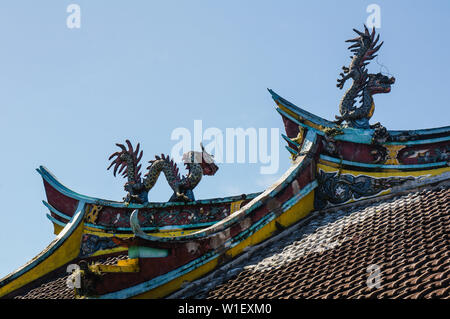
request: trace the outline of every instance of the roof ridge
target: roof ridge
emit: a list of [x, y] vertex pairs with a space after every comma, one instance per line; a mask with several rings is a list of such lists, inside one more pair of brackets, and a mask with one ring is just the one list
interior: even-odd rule
[[[439, 175], [422, 179], [418, 179], [393, 188], [389, 194], [369, 198], [320, 210], [313, 211], [304, 218], [295, 224], [257, 245], [247, 247], [241, 255], [229, 262], [221, 266], [206, 276], [185, 284], [181, 289], [166, 297], [170, 299], [194, 297], [199, 294], [199, 289], [203, 291], [208, 291], [221, 283], [216, 281], [220, 280], [221, 274], [227, 274], [227, 278], [231, 278], [235, 273], [244, 270], [238, 266], [251, 259], [253, 255], [262, 249], [271, 244], [287, 237], [321, 215], [324, 215], [342, 210], [346, 210], [353, 211], [362, 207], [392, 199], [393, 200], [409, 194], [416, 193], [425, 190], [434, 190], [442, 188], [448, 188], [450, 185], [450, 172]], [[224, 281], [228, 280], [225, 277]]]

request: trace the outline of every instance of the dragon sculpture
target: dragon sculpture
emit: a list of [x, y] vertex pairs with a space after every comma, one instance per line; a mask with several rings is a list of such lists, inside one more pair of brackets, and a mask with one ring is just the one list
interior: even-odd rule
[[155, 155], [155, 160], [149, 161], [150, 165], [147, 169], [148, 173], [141, 179], [141, 166], [139, 163], [143, 154], [142, 150], [139, 152], [140, 144], [138, 143], [135, 150], [129, 140], [126, 140], [127, 148], [122, 144], [115, 144], [122, 150], [112, 154], [108, 159], [112, 161], [107, 170], [114, 166], [113, 173], [115, 177], [117, 173], [128, 179], [124, 187], [128, 193], [124, 200], [125, 202], [140, 203], [144, 203], [148, 202], [148, 193], [154, 186], [161, 172], [165, 174], [167, 181], [174, 192], [169, 201], [191, 201], [195, 200], [193, 190], [198, 184], [204, 175], [214, 175], [218, 169], [214, 162], [213, 156], [207, 153], [201, 143], [202, 152], [191, 151], [184, 154], [182, 159], [188, 171], [187, 176], [180, 176], [178, 167], [174, 161], [167, 156], [161, 153], [161, 157]]
[[[364, 26], [364, 32], [353, 29], [358, 35], [358, 37], [345, 41], [353, 43], [348, 49], [355, 54], [349, 58], [352, 59], [349, 67], [343, 66], [343, 71], [338, 79], [337, 87], [342, 89], [346, 81], [351, 78], [353, 82], [351, 86], [344, 95], [340, 103], [339, 109], [341, 116], [336, 116], [336, 122], [339, 126], [345, 120], [348, 127], [364, 129], [375, 128], [379, 128], [381, 124], [370, 125], [369, 121], [373, 114], [375, 107], [373, 97], [374, 94], [383, 93], [389, 93], [392, 85], [395, 81], [395, 77], [389, 77], [380, 73], [374, 74], [369, 74], [366, 68], [370, 61], [376, 57], [375, 53], [379, 50], [383, 42], [377, 45], [379, 38], [379, 34], [375, 37], [375, 27], [370, 33], [366, 26]], [[358, 98], [361, 106], [356, 107], [355, 103]]]

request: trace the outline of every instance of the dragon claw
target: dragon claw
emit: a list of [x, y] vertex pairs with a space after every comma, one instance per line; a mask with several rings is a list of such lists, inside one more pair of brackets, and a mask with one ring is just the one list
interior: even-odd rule
[[176, 194], [177, 198], [187, 202], [187, 201], [191, 201], [190, 200], [184, 193], [179, 193], [177, 192]]
[[340, 116], [335, 115], [337, 116], [335, 116], [336, 120], [332, 122], [338, 125], [342, 124], [342, 123], [344, 120], [344, 118]]

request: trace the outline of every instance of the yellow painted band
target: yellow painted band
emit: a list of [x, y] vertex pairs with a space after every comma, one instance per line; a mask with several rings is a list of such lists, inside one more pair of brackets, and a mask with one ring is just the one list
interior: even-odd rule
[[117, 265], [110, 265], [96, 264], [89, 266], [90, 270], [94, 272], [95, 273], [99, 272], [116, 273], [121, 272], [119, 273], [124, 273], [139, 272], [139, 262], [138, 258], [134, 258], [132, 259], [122, 260], [118, 260]]
[[368, 171], [360, 171], [340, 168], [339, 164], [320, 159], [318, 165], [317, 163], [317, 168], [322, 170], [326, 172], [332, 172], [339, 171], [343, 174], [350, 174], [355, 176], [362, 175], [374, 177], [378, 177], [407, 176], [412, 176], [416, 177], [421, 176], [430, 176], [428, 177], [439, 175], [445, 172], [450, 171], [450, 167], [445, 167], [434, 169], [425, 170], [417, 171], [405, 171], [393, 169], [389, 169], [389, 171], [374, 172]]
[[74, 231], [71, 236], [67, 238], [63, 244], [54, 252], [40, 263], [6, 285], [0, 288], [0, 297], [5, 295], [45, 275], [71, 261], [79, 255], [82, 235], [84, 226], [84, 222], [81, 222]]
[[308, 126], [323, 132], [325, 131], [325, 127], [322, 126], [312, 122], [304, 118], [298, 116], [298, 114], [296, 114], [290, 110], [285, 107], [285, 106], [278, 102], [277, 103], [278, 107], [288, 114], [299, 121], [300, 122]]

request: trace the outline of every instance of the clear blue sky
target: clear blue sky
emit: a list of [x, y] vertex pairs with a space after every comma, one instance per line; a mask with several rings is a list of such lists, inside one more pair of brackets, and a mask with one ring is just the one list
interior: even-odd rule
[[[386, 42], [379, 53], [379, 60], [397, 79], [390, 94], [376, 96], [376, 110], [372, 122], [379, 121], [389, 129], [415, 129], [449, 125], [450, 76], [449, 1], [236, 1], [180, 1], [149, 1], [63, 0], [43, 1], [3, 0], [0, 4], [0, 133], [2, 137], [0, 163], [2, 170], [0, 182], [1, 221], [0, 240], [1, 249], [0, 278], [24, 264], [49, 244], [54, 237], [51, 223], [45, 216], [47, 211], [41, 203], [45, 196], [41, 178], [34, 170], [40, 165], [46, 166], [68, 187], [83, 194], [119, 201], [124, 196], [122, 179], [114, 178], [107, 169], [107, 158], [115, 149], [114, 143], [129, 139], [142, 142], [145, 162], [160, 152], [168, 153], [175, 142], [169, 138], [175, 127], [193, 128], [194, 119], [202, 119], [204, 127], [231, 128], [282, 128], [282, 123], [266, 88], [270, 88], [299, 106], [328, 119], [333, 119], [343, 92], [336, 88], [336, 80], [342, 66], [350, 61], [345, 40], [353, 36], [352, 27], [361, 28], [367, 17], [366, 7], [373, 2], [381, 7], [381, 39]], [[215, 177], [206, 177], [196, 189], [196, 198], [208, 198], [260, 191], [283, 174], [291, 163], [280, 138], [280, 168], [275, 175], [259, 175], [260, 164], [223, 164]], [[81, 29], [68, 29], [66, 8], [71, 2], [81, 6]], [[165, 201], [171, 196], [171, 190], [162, 179], [150, 193], [150, 201]], [[368, 69], [378, 73], [380, 66], [373, 62]]]

